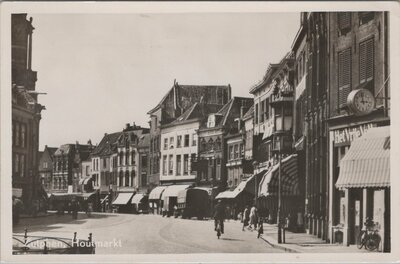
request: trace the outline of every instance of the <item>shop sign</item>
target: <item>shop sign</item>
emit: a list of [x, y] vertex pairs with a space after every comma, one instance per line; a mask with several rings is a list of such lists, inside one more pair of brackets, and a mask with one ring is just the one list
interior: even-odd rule
[[364, 124], [359, 126], [353, 127], [349, 127], [342, 129], [333, 131], [334, 135], [333, 134], [334, 141], [334, 146], [350, 145], [351, 142], [355, 139], [360, 137], [364, 134], [371, 128], [375, 126], [376, 125], [369, 123], [371, 124]]

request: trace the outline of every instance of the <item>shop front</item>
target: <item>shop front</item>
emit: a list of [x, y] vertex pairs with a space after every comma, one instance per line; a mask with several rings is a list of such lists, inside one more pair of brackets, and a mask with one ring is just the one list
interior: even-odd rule
[[153, 214], [161, 214], [161, 209], [163, 205], [163, 201], [161, 200], [161, 196], [164, 191], [167, 187], [168, 186], [158, 186], [151, 190], [151, 191], [148, 198], [149, 202], [149, 207]]
[[335, 193], [339, 194], [336, 198], [337, 204], [339, 208], [333, 211], [333, 220], [338, 220], [332, 224], [332, 241], [345, 245], [356, 244], [360, 242], [360, 233], [367, 219], [371, 219], [374, 224], [374, 228], [378, 233], [381, 239], [378, 251], [390, 252], [390, 126], [376, 127], [369, 125], [368, 130], [356, 134], [360, 137], [353, 139], [343, 155], [339, 160], [338, 173], [338, 177], [335, 183]]

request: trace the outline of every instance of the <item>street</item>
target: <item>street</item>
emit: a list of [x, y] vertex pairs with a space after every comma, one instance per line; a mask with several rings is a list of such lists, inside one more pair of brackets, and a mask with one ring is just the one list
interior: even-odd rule
[[100, 213], [94, 214], [89, 218], [84, 214], [80, 213], [77, 220], [73, 220], [71, 215], [58, 216], [54, 215], [43, 217], [21, 219], [20, 223], [13, 229], [14, 234], [23, 234], [26, 227], [28, 231], [28, 235], [72, 238], [75, 231], [78, 239], [87, 239], [89, 233], [93, 233], [93, 239], [95, 243], [110, 242], [107, 246], [96, 246], [96, 254], [162, 254], [197, 253], [266, 253], [270, 252], [280, 253], [284, 251], [271, 247], [261, 239], [257, 239], [257, 232], [248, 230], [242, 231], [240, 222], [234, 221], [225, 221], [225, 233], [218, 241], [214, 228], [214, 221], [206, 220], [202, 221], [170, 218], [166, 218], [156, 215], [107, 214]]

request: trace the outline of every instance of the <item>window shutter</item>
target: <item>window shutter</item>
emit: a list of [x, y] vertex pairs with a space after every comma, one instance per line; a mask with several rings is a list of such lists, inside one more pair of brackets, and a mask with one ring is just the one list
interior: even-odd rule
[[360, 43], [359, 65], [360, 75], [360, 84], [370, 81], [373, 79], [374, 63], [374, 45], [373, 40], [372, 38]]
[[338, 22], [339, 30], [342, 31], [348, 29], [350, 29], [351, 25], [351, 13], [349, 12], [339, 12], [338, 15]]
[[341, 108], [345, 106], [347, 101], [348, 94], [350, 93], [351, 89], [351, 51], [350, 49], [346, 49], [338, 54], [339, 67], [338, 68], [338, 73], [339, 101], [339, 107]]

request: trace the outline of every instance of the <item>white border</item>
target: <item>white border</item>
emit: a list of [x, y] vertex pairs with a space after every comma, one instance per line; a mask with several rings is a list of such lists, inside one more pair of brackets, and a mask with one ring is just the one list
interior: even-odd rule
[[[398, 99], [399, 69], [399, 46], [400, 4], [396, 2], [379, 2], [219, 2], [88, 2], [13, 2], [1, 3], [1, 16], [0, 69], [1, 91], [0, 95], [1, 103], [1, 135], [0, 139], [1, 157], [1, 260], [11, 262], [95, 262], [182, 262], [214, 262], [237, 263], [274, 262], [360, 262], [392, 262], [400, 260], [398, 249], [400, 249], [398, 217], [400, 196], [399, 187], [399, 167], [400, 153], [398, 137], [399, 125], [396, 113], [400, 113], [400, 104], [394, 103]], [[391, 89], [392, 123], [392, 151], [391, 155], [392, 173], [392, 222], [392, 253], [388, 254], [377, 253], [363, 254], [296, 254], [290, 253], [280, 254], [276, 253], [262, 254], [186, 254], [174, 255], [166, 254], [154, 255], [148, 254], [126, 255], [46, 255], [39, 256], [35, 255], [15, 256], [11, 255], [11, 239], [12, 234], [11, 225], [11, 131], [11, 69], [10, 65], [11, 57], [10, 39], [11, 33], [10, 13], [27, 13], [34, 16], [35, 13], [48, 14], [63, 14], [68, 13], [83, 14], [106, 13], [110, 14], [129, 13], [229, 13], [290, 12], [312, 11], [390, 11], [390, 44], [389, 48], [391, 76], [390, 85]]]

